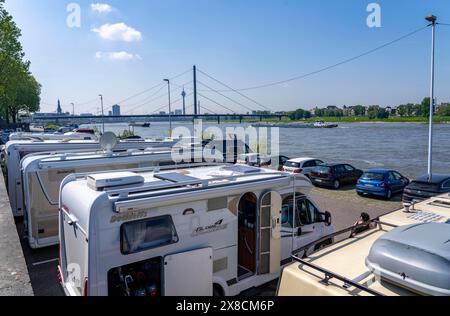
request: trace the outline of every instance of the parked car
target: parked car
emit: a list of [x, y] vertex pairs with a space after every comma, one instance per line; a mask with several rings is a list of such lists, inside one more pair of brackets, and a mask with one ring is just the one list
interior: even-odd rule
[[322, 160], [314, 158], [306, 158], [304, 157], [302, 158], [291, 159], [286, 162], [283, 169], [281, 170], [288, 172], [302, 174], [306, 175], [309, 179], [311, 171], [316, 167], [324, 163]]
[[284, 170], [284, 167], [288, 160], [289, 162], [290, 158], [286, 156], [282, 155], [280, 155], [278, 159], [278, 163], [279, 163], [277, 170], [282, 171]]
[[403, 192], [404, 188], [410, 183], [409, 179], [405, 177], [395, 170], [382, 169], [380, 170], [370, 170], [364, 173], [360, 178], [357, 183], [356, 187], [356, 191], [359, 195], [363, 195], [367, 194], [370, 195], [381, 196], [387, 199], [391, 199], [393, 194]]
[[310, 174], [310, 178], [313, 184], [317, 186], [326, 186], [331, 187], [335, 189], [339, 189], [342, 185], [351, 184], [355, 184], [364, 172], [348, 164], [336, 163], [326, 163], [316, 167], [312, 170]]
[[403, 200], [404, 203], [411, 203], [420, 202], [427, 199], [437, 195], [450, 192], [450, 175], [440, 174], [433, 174], [432, 178], [429, 180], [427, 175], [421, 176], [414, 180], [404, 189]]

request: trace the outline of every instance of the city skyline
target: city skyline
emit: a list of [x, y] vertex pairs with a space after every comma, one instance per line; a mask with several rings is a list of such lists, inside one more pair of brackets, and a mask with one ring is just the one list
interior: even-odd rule
[[[41, 112], [54, 112], [57, 98], [61, 100], [63, 112], [72, 112], [71, 103], [75, 103], [77, 113], [94, 112], [100, 106], [99, 93], [105, 95], [105, 112], [110, 111], [113, 104], [119, 103], [124, 114], [139, 114], [159, 111], [168, 101], [161, 86], [149, 89], [162, 83], [163, 78], [184, 74], [173, 81], [174, 109], [181, 109], [181, 86], [185, 84], [187, 94], [192, 88], [192, 73], [188, 70], [195, 64], [206, 73], [236, 89], [262, 85], [313, 72], [384, 44], [426, 25], [425, 16], [432, 13], [438, 16], [438, 21], [450, 23], [450, 18], [445, 1], [397, 1], [376, 1], [381, 9], [381, 28], [367, 26], [367, 7], [372, 1], [339, 2], [322, 0], [312, 3], [305, 1], [266, 2], [248, 1], [215, 2], [191, 1], [188, 5], [181, 1], [135, 1], [131, 4], [121, 1], [76, 1], [81, 11], [81, 28], [67, 26], [69, 2], [15, 0], [5, 5], [23, 32], [22, 42], [27, 59], [31, 60], [31, 70], [43, 87]], [[429, 94], [429, 71], [431, 32], [428, 28], [372, 54], [321, 73], [283, 84], [241, 92], [273, 111], [320, 107], [335, 105], [378, 104], [382, 106], [393, 106], [410, 102], [416, 103]], [[443, 25], [437, 31], [436, 80], [436, 96], [439, 103], [450, 99], [445, 83], [450, 79], [450, 62], [445, 59], [445, 53], [450, 47], [450, 28]], [[217, 101], [230, 109], [237, 111], [240, 107], [224, 97], [207, 90], [224, 89], [221, 85], [200, 73], [201, 83], [211, 88], [201, 87], [203, 96], [198, 96], [207, 112], [224, 113], [228, 111], [209, 100]], [[264, 109], [233, 93], [223, 92], [226, 96], [255, 110]], [[193, 101], [190, 95], [186, 100], [192, 112]], [[314, 20], [320, 14], [321, 20]]]

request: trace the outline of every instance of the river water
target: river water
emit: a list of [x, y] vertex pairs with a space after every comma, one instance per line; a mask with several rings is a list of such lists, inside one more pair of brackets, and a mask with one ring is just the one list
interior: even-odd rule
[[[427, 172], [428, 128], [427, 124], [406, 123], [355, 124], [341, 124], [339, 128], [331, 129], [291, 128], [279, 130], [280, 138], [280, 154], [292, 157], [314, 157], [330, 162], [347, 162], [361, 169], [390, 168], [400, 171], [404, 175], [412, 178]], [[434, 125], [433, 172], [438, 173], [450, 173], [450, 125]], [[165, 122], [152, 122], [151, 128], [135, 128], [135, 134], [144, 137], [160, 137], [167, 136], [169, 124]], [[208, 122], [204, 124], [204, 128], [215, 126], [225, 130], [226, 127], [248, 127], [248, 124], [226, 123], [220, 124]], [[127, 124], [107, 124], [104, 130], [121, 133], [128, 128]], [[176, 122], [173, 127], [185, 126], [192, 131], [192, 124]], [[101, 126], [97, 127], [101, 130]]]

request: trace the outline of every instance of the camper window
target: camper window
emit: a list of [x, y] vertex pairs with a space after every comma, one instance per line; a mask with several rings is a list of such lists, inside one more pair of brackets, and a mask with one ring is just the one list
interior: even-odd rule
[[124, 255], [127, 255], [163, 246], [175, 243], [177, 243], [179, 239], [174, 225], [171, 216], [163, 216], [134, 222], [126, 223], [121, 226], [121, 250]]
[[228, 201], [227, 197], [219, 197], [221, 198], [209, 199], [208, 202], [208, 212], [219, 210], [226, 209], [228, 205]]

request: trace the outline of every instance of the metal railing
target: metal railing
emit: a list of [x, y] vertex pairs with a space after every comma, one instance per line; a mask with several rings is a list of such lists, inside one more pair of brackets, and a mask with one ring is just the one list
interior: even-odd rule
[[[311, 248], [321, 244], [340, 235], [350, 232], [352, 234], [346, 239], [352, 238], [359, 233], [365, 232], [371, 229], [370, 225], [375, 223], [380, 230], [382, 225], [388, 226], [395, 228], [399, 226], [381, 221], [377, 218], [339, 231], [325, 236], [320, 239], [310, 243], [294, 251], [291, 256], [293, 260], [303, 265], [311, 268], [325, 275], [325, 276], [321, 283], [328, 285], [331, 279], [336, 279], [344, 282], [344, 288], [354, 287], [360, 290], [376, 296], [384, 296], [380, 292], [373, 290], [366, 286], [345, 277], [306, 260], [308, 257], [308, 250]], [[328, 248], [333, 245], [330, 245], [320, 250]], [[302, 259], [298, 254], [303, 253]]]

